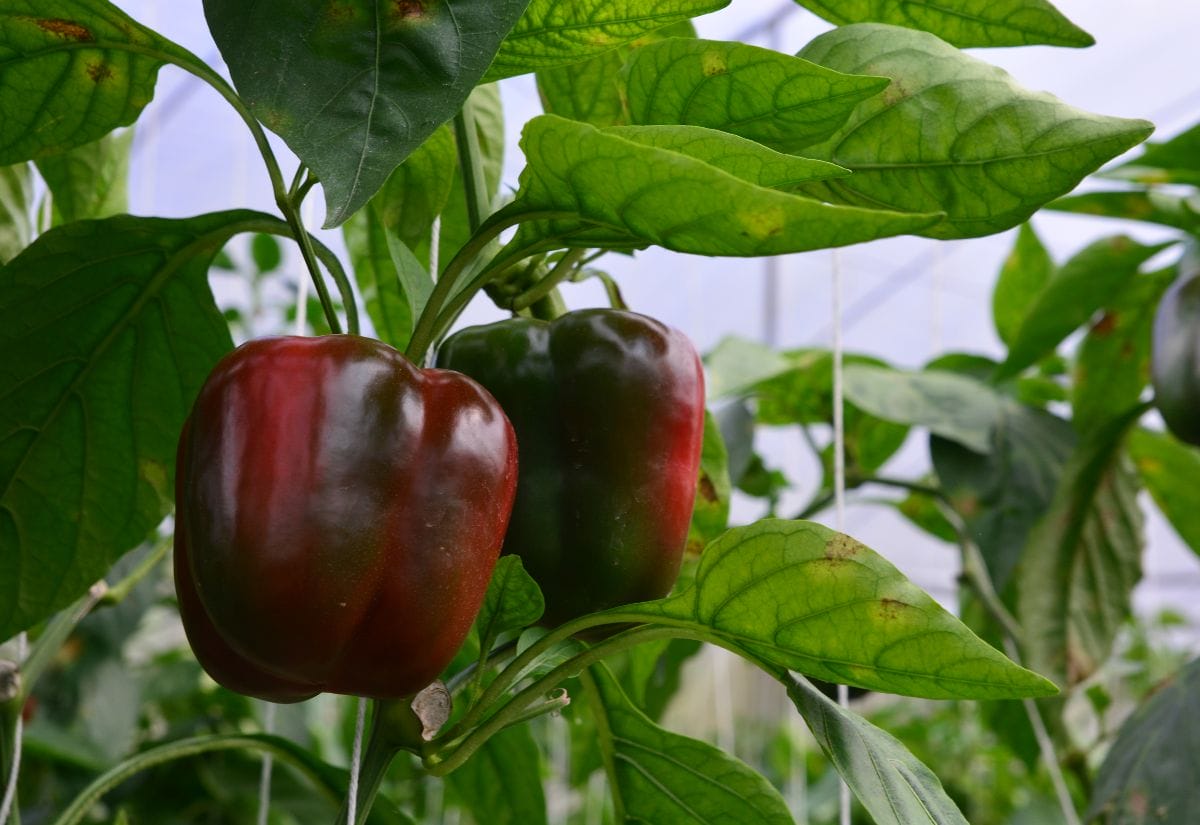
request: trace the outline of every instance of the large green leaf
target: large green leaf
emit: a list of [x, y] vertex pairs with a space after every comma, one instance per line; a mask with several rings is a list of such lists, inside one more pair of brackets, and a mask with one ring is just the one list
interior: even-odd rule
[[714, 400], [748, 394], [761, 382], [795, 369], [791, 360], [772, 349], [754, 341], [734, 336], [728, 336], [720, 340], [716, 347], [704, 357], [706, 369], [706, 393], [709, 400]]
[[1140, 578], [1143, 517], [1137, 501], [1137, 480], [1123, 449], [1128, 430], [1145, 409], [1141, 406], [1092, 430], [1081, 440], [1064, 469], [1050, 507], [1029, 537], [1017, 571], [1018, 616], [1025, 631], [1024, 646], [1031, 666], [1063, 685], [1075, 685], [1089, 676], [1108, 657], [1115, 635], [1131, 613], [1131, 591]]
[[37, 166], [51, 193], [54, 225], [73, 221], [107, 217], [128, 211], [127, 200], [127, 182], [133, 131], [128, 130], [121, 133], [110, 133], [101, 139], [66, 152], [38, 160]]
[[[343, 233], [356, 280], [361, 291], [368, 314], [380, 339], [402, 351], [407, 344], [416, 320], [432, 288], [432, 282], [422, 264], [427, 265], [431, 226], [448, 202], [457, 165], [454, 137], [449, 127], [441, 127], [396, 169], [366, 207], [353, 215], [343, 226]], [[408, 260], [415, 249], [424, 249], [426, 261]]]
[[943, 788], [936, 775], [892, 736], [851, 711], [841, 708], [804, 679], [787, 674], [785, 678], [789, 696], [805, 719], [823, 751], [878, 825], [967, 825], [967, 821]]
[[286, 141], [321, 181], [327, 204], [326, 226], [340, 225], [375, 194], [395, 168], [443, 123], [453, 117], [482, 76], [503, 39], [521, 15], [530, 0], [441, 0], [435, 3], [308, 0], [204, 0], [208, 23], [239, 91], [259, 119]]
[[1142, 707], [1124, 723], [1100, 768], [1088, 812], [1088, 821], [1109, 825], [1193, 825], [1200, 820], [1200, 784], [1196, 780], [1196, 765], [1200, 755], [1200, 659], [1195, 659], [1150, 697]]
[[1013, 248], [1004, 262], [993, 291], [992, 300], [993, 321], [1000, 339], [1007, 345], [1011, 345], [1029, 311], [1031, 306], [1053, 276], [1055, 269], [1054, 262], [1029, 222], [1021, 225]]
[[993, 434], [1002, 413], [1003, 399], [990, 387], [965, 376], [939, 371], [907, 373], [885, 368], [863, 365], [847, 365], [844, 375], [845, 396], [864, 410], [889, 421], [925, 427], [935, 434], [950, 439], [981, 453], [990, 452]]
[[627, 105], [631, 124], [690, 124], [728, 131], [782, 151], [797, 152], [828, 137], [844, 124], [859, 103], [880, 93], [889, 83], [887, 78], [840, 73], [797, 57], [742, 43], [675, 38], [648, 45], [634, 52], [625, 68]]
[[1139, 429], [1130, 435], [1129, 449], [1142, 481], [1158, 506], [1182, 539], [1193, 551], [1200, 555], [1200, 483], [1200, 451], [1166, 434]]
[[960, 48], [1034, 45], [1038, 44], [1077, 47], [1094, 45], [1094, 38], [1071, 22], [1046, 0], [893, 0], [795, 0], [801, 5], [837, 25], [865, 22], [885, 23], [927, 31]]
[[760, 823], [764, 825], [790, 825], [793, 821], [779, 792], [756, 771], [711, 745], [661, 729], [631, 703], [605, 665], [595, 665], [590, 671], [595, 689], [592, 706], [619, 823], [677, 823], [681, 825], [720, 825], [724, 823]]
[[447, 776], [446, 780], [452, 792], [462, 799], [476, 822], [485, 822], [489, 825], [544, 825], [547, 821], [540, 751], [528, 725], [508, 729], [491, 738], [463, 765]]
[[1136, 277], [1105, 307], [1105, 311], [1089, 328], [1076, 354], [1072, 387], [1072, 420], [1077, 431], [1085, 433], [1136, 404], [1150, 378], [1151, 332], [1159, 300], [1175, 278], [1178, 269], [1170, 268]]
[[1154, 190], [1090, 192], [1061, 198], [1047, 205], [1049, 210], [1154, 223], [1194, 232], [1200, 229], [1200, 196], [1195, 193], [1184, 195]]
[[849, 175], [849, 171], [831, 163], [778, 152], [752, 140], [710, 128], [685, 125], [622, 126], [618, 132], [622, 138], [644, 145], [680, 153], [704, 162], [747, 182], [767, 188], [786, 191], [796, 189], [805, 183]]
[[986, 454], [981, 454], [959, 444], [936, 436], [930, 439], [931, 460], [942, 488], [950, 498], [984, 557], [990, 576], [999, 591], [1007, 587], [1030, 532], [1049, 506], [1066, 461], [1075, 442], [1075, 435], [1069, 423], [1046, 412], [1006, 400], [1000, 406], [1000, 416], [993, 429], [992, 441]]
[[841, 72], [885, 75], [895, 81], [886, 91], [860, 105], [843, 128], [825, 143], [805, 150], [810, 156], [829, 160], [856, 172], [847, 178], [811, 187], [812, 194], [834, 202], [913, 212], [946, 212], [945, 220], [922, 233], [939, 238], [973, 237], [998, 232], [1023, 222], [1041, 205], [1071, 190], [1084, 176], [1146, 138], [1154, 128], [1146, 121], [1105, 117], [1070, 107], [1051, 95], [1026, 91], [1002, 70], [967, 55], [929, 33], [871, 23], [846, 26], [817, 37], [799, 55]]
[[1099, 309], [1107, 305], [1138, 273], [1140, 266], [1170, 244], [1144, 246], [1125, 236], [1115, 236], [1094, 242], [1064, 263], [1032, 302], [1012, 341], [1007, 358], [996, 371], [995, 380], [1000, 381], [1012, 377], [1054, 350], [1063, 339], [1086, 322]]
[[624, 102], [625, 84], [621, 70], [636, 49], [669, 37], [696, 37], [695, 28], [689, 20], [649, 32], [615, 49], [596, 56], [584, 62], [539, 70], [536, 76], [539, 93], [546, 113], [586, 122], [599, 127], [628, 123]]
[[195, 393], [219, 357], [231, 347], [229, 332], [209, 290], [205, 274], [210, 260], [233, 233], [280, 222], [254, 212], [227, 212], [180, 220], [145, 219], [126, 216], [71, 224], [48, 231], [0, 272], [0, 386], [5, 388], [0, 401], [0, 637], [6, 638], [71, 602], [102, 576], [119, 556], [140, 542], [171, 508], [176, 442]]
[[475, 625], [481, 640], [480, 646], [482, 651], [489, 651], [499, 634], [523, 629], [537, 622], [543, 614], [545, 605], [543, 596], [536, 582], [525, 570], [519, 556], [505, 555], [500, 558], [494, 570], [484, 601], [476, 618]]
[[570, 0], [530, 0], [528, 9], [502, 44], [485, 78], [487, 82], [533, 71], [583, 62], [664, 27], [724, 8], [731, 0]]
[[980, 639], [877, 553], [849, 537], [813, 522], [766, 520], [731, 530], [705, 549], [693, 585], [668, 599], [618, 609], [622, 616], [636, 614], [656, 623], [699, 627], [769, 663], [829, 681], [882, 691], [933, 698], [1007, 698], [1053, 694], [1055, 688], [1036, 674], [1019, 667]]
[[0, 113], [0, 165], [46, 157], [96, 140], [115, 128], [132, 123], [153, 97], [158, 68], [173, 57], [184, 55], [181, 49], [140, 25], [107, 0], [6, 0], [0, 11]]
[[545, 114], [528, 122], [521, 142], [528, 162], [516, 200], [495, 217], [509, 222], [523, 215], [554, 216], [523, 224], [512, 244], [521, 248], [562, 245], [639, 248], [654, 244], [677, 251], [711, 255], [757, 256], [843, 245], [915, 231], [938, 218], [830, 205], [758, 186], [681, 152], [661, 149], [621, 137], [621, 126], [604, 130]]
[[8, 166], [0, 167], [0, 266], [16, 255], [30, 242], [33, 232], [31, 216], [33, 192], [32, 187], [32, 176], [28, 164], [21, 163]]

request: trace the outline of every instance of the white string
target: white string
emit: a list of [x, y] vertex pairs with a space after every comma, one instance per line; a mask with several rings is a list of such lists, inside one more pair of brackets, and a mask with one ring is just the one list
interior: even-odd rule
[[439, 215], [434, 218], [431, 227], [431, 243], [429, 257], [429, 273], [434, 281], [438, 280], [439, 271], [440, 237], [441, 216]]
[[[839, 254], [835, 248], [831, 253], [832, 287], [832, 324], [834, 471], [835, 530], [845, 532], [845, 461], [844, 457], [845, 443], [844, 420], [842, 315], [842, 277]], [[851, 825], [851, 804], [850, 789], [843, 778], [839, 785], [839, 822], [843, 825]], [[838, 704], [844, 708], [848, 706], [849, 696], [848, 686], [839, 684], [837, 688]]]
[[[0, 802], [0, 825], [8, 821], [11, 812], [14, 806], [18, 781], [22, 750], [23, 728], [23, 708], [18, 710], [14, 727], [13, 753], [12, 762], [3, 798]], [[27, 652], [27, 635], [23, 632], [17, 635], [17, 647], [16, 658], [18, 665], [18, 674], [21, 663], [25, 660]]]
[[[269, 816], [273, 765], [273, 756], [269, 751], [263, 755], [259, 789], [259, 803], [257, 825], [267, 825]], [[277, 705], [272, 702], [264, 702], [262, 731], [267, 734], [273, 734]]]
[[365, 722], [366, 702], [365, 698], [359, 697], [357, 701], [357, 712], [355, 734], [353, 745], [347, 805], [347, 821], [350, 825], [354, 825], [357, 821], [357, 803], [361, 766], [362, 746]]

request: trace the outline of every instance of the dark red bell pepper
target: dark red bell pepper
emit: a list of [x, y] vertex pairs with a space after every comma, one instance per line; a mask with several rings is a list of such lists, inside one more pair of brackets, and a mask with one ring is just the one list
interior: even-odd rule
[[504, 545], [505, 553], [516, 553], [543, 590], [547, 605], [544, 623], [555, 625], [581, 614], [666, 595], [677, 578], [694, 503], [704, 423], [704, 383], [701, 362], [691, 342], [681, 333], [645, 316], [626, 311], [599, 309], [569, 313], [550, 322], [520, 318], [462, 330], [446, 340], [438, 353], [438, 365], [473, 376], [499, 400], [517, 431], [521, 468], [516, 501]]
[[354, 335], [287, 337], [250, 341], [219, 362], [198, 396], [180, 441], [177, 472], [176, 583], [184, 625], [199, 661], [217, 681], [234, 690], [275, 701], [296, 701], [323, 691], [382, 698], [410, 696], [435, 679], [459, 649], [480, 606], [499, 552], [515, 491], [517, 455], [513, 429], [496, 401], [473, 380], [447, 370], [418, 370], [399, 353], [380, 342]]

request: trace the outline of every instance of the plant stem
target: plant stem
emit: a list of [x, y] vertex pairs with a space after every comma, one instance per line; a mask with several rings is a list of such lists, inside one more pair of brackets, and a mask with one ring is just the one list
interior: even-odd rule
[[[437, 777], [447, 774], [464, 764], [489, 738], [522, 719], [528, 706], [536, 697], [546, 693], [564, 679], [576, 675], [589, 666], [613, 654], [640, 644], [658, 639], [690, 634], [675, 626], [641, 625], [612, 637], [559, 665], [525, 688], [494, 714], [464, 737], [459, 745], [443, 760], [436, 755], [426, 758], [426, 770]], [[481, 700], [472, 710], [485, 705]], [[506, 672], [517, 663], [515, 659]]]
[[258, 734], [233, 734], [195, 737], [161, 745], [139, 753], [108, 770], [88, 785], [54, 821], [53, 825], [76, 825], [84, 820], [97, 802], [107, 793], [128, 779], [144, 770], [173, 761], [211, 752], [240, 749], [269, 752], [277, 760], [285, 762], [304, 774], [332, 798], [339, 796], [342, 790], [320, 762], [294, 744], [278, 737]]
[[21, 665], [21, 689], [16, 701], [17, 707], [21, 708], [36, 684], [63, 644], [79, 623], [105, 594], [107, 588], [104, 582], [100, 581], [92, 586], [86, 594], [66, 609], [56, 614], [47, 624], [44, 630], [31, 646], [29, 655]]
[[587, 253], [587, 249], [581, 248], [568, 251], [557, 261], [552, 269], [542, 278], [532, 285], [529, 289], [514, 297], [509, 308], [516, 312], [529, 308], [542, 299], [552, 294], [558, 285], [569, 278], [574, 272], [579, 262]]
[[486, 181], [483, 173], [482, 162], [474, 116], [474, 107], [469, 97], [454, 118], [454, 125], [460, 170], [463, 177], [468, 224], [471, 234], [477, 232], [484, 219], [483, 210], [487, 207], [489, 200]]
[[594, 722], [597, 728], [600, 749], [614, 809], [614, 821], [625, 822], [626, 818], [623, 798], [617, 781], [615, 755], [612, 746], [613, 736], [607, 712], [594, 679], [586, 669], [579, 674], [579, 679]]
[[152, 549], [132, 571], [117, 583], [108, 587], [100, 600], [100, 604], [104, 606], [111, 606], [121, 603], [139, 583], [156, 568], [173, 546], [173, 536], [163, 536]]
[[386, 716], [379, 702], [374, 702], [374, 711], [366, 748], [361, 764], [357, 797], [355, 822], [350, 824], [349, 817], [350, 798], [346, 798], [335, 825], [359, 825], [366, 822], [387, 770], [401, 748], [384, 733], [384, 720]]

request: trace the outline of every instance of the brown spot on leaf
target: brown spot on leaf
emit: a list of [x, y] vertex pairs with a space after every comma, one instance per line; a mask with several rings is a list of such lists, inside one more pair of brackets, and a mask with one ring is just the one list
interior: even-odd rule
[[851, 558], [857, 555], [859, 551], [860, 545], [855, 541], [849, 537], [842, 534], [836, 534], [826, 543], [825, 554], [826, 559], [833, 560], [843, 560]]
[[103, 63], [92, 63], [87, 65], [87, 73], [94, 83], [99, 84], [113, 76], [113, 70]]
[[878, 613], [879, 617], [885, 620], [894, 620], [898, 619], [905, 608], [909, 607], [908, 604], [898, 600], [889, 598], [883, 598], [879, 600], [878, 609]]
[[416, 19], [424, 16], [426, 12], [425, 3], [420, 0], [392, 0], [393, 11], [392, 15], [395, 19], [402, 20]]
[[1093, 333], [1099, 336], [1104, 336], [1112, 333], [1118, 325], [1119, 321], [1118, 313], [1113, 312], [1106, 312], [1096, 323], [1093, 327]]
[[43, 30], [67, 39], [79, 42], [93, 42], [95, 38], [89, 29], [73, 21], [54, 18], [36, 18], [33, 22]]
[[719, 503], [719, 496], [712, 481], [706, 472], [700, 476], [698, 487], [698, 493], [704, 501], [711, 503]]

